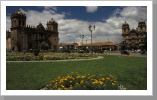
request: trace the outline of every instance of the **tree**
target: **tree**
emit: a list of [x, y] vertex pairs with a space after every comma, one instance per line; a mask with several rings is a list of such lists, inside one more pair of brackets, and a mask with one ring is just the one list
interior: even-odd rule
[[40, 49], [44, 50], [48, 50], [49, 48], [48, 44], [43, 41], [40, 45]]

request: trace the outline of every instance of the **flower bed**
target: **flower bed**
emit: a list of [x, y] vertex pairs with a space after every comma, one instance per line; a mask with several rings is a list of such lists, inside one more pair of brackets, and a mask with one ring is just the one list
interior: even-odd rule
[[120, 89], [117, 83], [116, 78], [112, 75], [106, 76], [102, 74], [98, 75], [99, 76], [87, 74], [83, 75], [81, 75], [76, 72], [71, 72], [73, 73], [69, 74], [65, 77], [56, 77], [58, 78], [49, 82], [51, 83], [47, 85], [43, 88], [40, 88], [40, 90], [120, 90]]
[[89, 59], [94, 57], [94, 58], [98, 57], [97, 55], [85, 54], [62, 54], [48, 53], [39, 53], [39, 55], [37, 56], [32, 55], [34, 54], [29, 53], [23, 54], [25, 53], [20, 53], [16, 54], [7, 54], [6, 59], [8, 61], [28, 61], [43, 60], [58, 60], [73, 59]]

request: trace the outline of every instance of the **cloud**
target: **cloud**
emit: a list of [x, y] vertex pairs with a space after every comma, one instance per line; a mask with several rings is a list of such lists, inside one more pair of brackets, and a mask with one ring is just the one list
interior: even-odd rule
[[[59, 13], [56, 12], [57, 8], [45, 7], [41, 12], [32, 10], [25, 11], [22, 9], [20, 9], [22, 12], [26, 14], [27, 18], [27, 24], [30, 25], [36, 26], [41, 22], [46, 29], [46, 23], [52, 18], [57, 21], [59, 26], [58, 27], [60, 41], [58, 42], [63, 43], [75, 42], [80, 43], [82, 42], [82, 38], [81, 40], [80, 35], [84, 34], [85, 36], [83, 39], [84, 42], [82, 43], [86, 43], [86, 39], [89, 44], [91, 40], [91, 33], [88, 28], [89, 25], [94, 25], [96, 26], [95, 31], [92, 32], [93, 38], [92, 37], [93, 42], [105, 42], [109, 39], [110, 41], [118, 43], [121, 42], [122, 36], [121, 37], [122, 31], [122, 25], [126, 20], [129, 25], [130, 25], [130, 29], [135, 28], [136, 28], [141, 18], [145, 20], [147, 23], [147, 11], [146, 7], [124, 7], [121, 9], [116, 9], [113, 13], [109, 18], [105, 19], [105, 22], [91, 22], [75, 19], [66, 19], [67, 12]], [[7, 29], [11, 28], [10, 27], [10, 16], [7, 16], [6, 19]], [[86, 7], [89, 9], [93, 9], [95, 8]], [[97, 6], [96, 8], [92, 11], [96, 11], [97, 10]]]
[[146, 20], [147, 18], [147, 7], [145, 6], [142, 7], [138, 6], [136, 7], [124, 7], [122, 11], [120, 13], [121, 16], [128, 19], [132, 19], [138, 21], [142, 18], [142, 19]]
[[96, 6], [86, 6], [86, 10], [88, 13], [92, 13], [97, 11], [98, 7]]

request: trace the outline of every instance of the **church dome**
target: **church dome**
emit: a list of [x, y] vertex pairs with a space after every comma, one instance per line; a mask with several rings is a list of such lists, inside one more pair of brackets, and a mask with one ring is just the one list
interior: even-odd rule
[[14, 13], [12, 13], [11, 17], [18, 16], [20, 16], [23, 17], [21, 16], [26, 17], [25, 14], [24, 14], [19, 10], [18, 10]]
[[125, 23], [122, 25], [128, 25], [128, 24], [125, 20]]
[[48, 22], [46, 23], [48, 24], [58, 24], [53, 18]]
[[22, 14], [23, 13], [19, 10], [18, 10], [14, 13], [18, 14]]
[[134, 33], [136, 33], [136, 31], [137, 30], [133, 29], [129, 32]]
[[122, 28], [123, 29], [129, 29], [129, 25], [125, 20], [125, 23], [123, 23]]
[[44, 25], [43, 27], [42, 23], [39, 23], [39, 25], [37, 25], [36, 29], [41, 30], [45, 30]]
[[142, 18], [139, 22], [145, 22]]
[[49, 22], [54, 22], [56, 21], [52, 18]]

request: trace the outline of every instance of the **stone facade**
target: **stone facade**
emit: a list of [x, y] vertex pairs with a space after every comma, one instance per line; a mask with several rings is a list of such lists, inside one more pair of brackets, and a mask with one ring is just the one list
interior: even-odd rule
[[24, 14], [19, 10], [16, 11], [16, 12], [12, 14], [10, 18], [11, 18], [11, 31], [6, 31], [6, 46], [7, 50], [20, 51], [25, 50], [29, 51], [30, 49], [37, 48], [39, 47], [40, 43], [44, 42], [48, 44], [49, 48], [50, 49], [54, 50], [58, 49], [59, 45], [58, 26], [58, 24], [53, 18], [47, 22], [47, 26], [45, 29], [41, 22], [40, 24], [35, 27], [35, 26], [26, 25], [26, 15]]
[[130, 50], [134, 49], [132, 50], [142, 49], [143, 45], [144, 46], [147, 39], [147, 30], [145, 21], [141, 19], [138, 23], [138, 27], [135, 29], [130, 30], [129, 25], [125, 20], [125, 22], [122, 26], [122, 38], [124, 42], [125, 40], [126, 45], [126, 49], [130, 49]]

